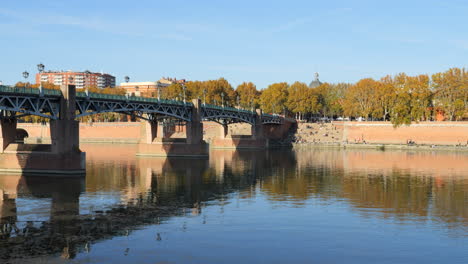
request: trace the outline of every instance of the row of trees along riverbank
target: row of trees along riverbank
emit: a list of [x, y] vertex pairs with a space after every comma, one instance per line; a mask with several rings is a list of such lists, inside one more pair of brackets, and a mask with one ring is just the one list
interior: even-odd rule
[[[343, 83], [332, 84], [326, 83], [314, 88], [309, 88], [305, 83], [295, 82], [291, 85], [285, 82], [271, 84], [266, 89], [258, 91], [252, 82], [244, 82], [235, 89], [224, 79], [205, 81], [187, 82], [186, 98], [205, 98], [207, 103], [221, 104], [222, 99], [225, 105], [235, 106], [239, 105], [243, 108], [261, 107], [267, 113], [285, 113], [298, 119], [309, 119], [313, 116], [330, 117], [346, 116], [385, 121], [391, 121], [394, 125], [409, 124], [413, 122], [435, 120], [437, 115], [443, 115], [446, 120], [455, 121], [468, 117], [468, 74], [465, 68], [452, 68], [444, 72], [436, 73], [431, 76], [425, 74], [416, 76], [409, 76], [403, 73], [392, 76], [388, 75], [378, 80], [368, 78], [362, 79], [355, 84]], [[183, 87], [179, 84], [173, 84], [165, 90], [163, 96], [170, 98], [175, 98], [183, 94]], [[224, 99], [220, 97], [223, 92]]]
[[[435, 120], [437, 115], [443, 115], [446, 120], [455, 121], [468, 118], [468, 74], [465, 68], [452, 68], [444, 72], [427, 75], [409, 76], [403, 73], [392, 76], [388, 75], [378, 80], [368, 78], [362, 79], [355, 84], [345, 83], [325, 83], [312, 89], [302, 82], [295, 82], [291, 84], [284, 82], [274, 83], [262, 90], [258, 90], [252, 82], [244, 82], [234, 89], [230, 83], [223, 78], [217, 80], [197, 81], [187, 81], [185, 92], [181, 84], [173, 84], [161, 90], [161, 99], [181, 99], [184, 94], [187, 101], [197, 97], [209, 104], [214, 104], [252, 109], [260, 107], [264, 112], [283, 114], [302, 120], [314, 117], [335, 117], [344, 116], [354, 118], [361, 117], [374, 120], [390, 121], [396, 126], [413, 122]], [[118, 88], [99, 89], [95, 87], [88, 87], [91, 92], [114, 94], [125, 94], [125, 90]], [[96, 121], [109, 120], [117, 120], [118, 115], [108, 113], [93, 117], [87, 117]], [[44, 88], [59, 89], [51, 84], [44, 84]], [[156, 92], [146, 96], [157, 97]], [[17, 83], [17, 86], [24, 86], [24, 83]]]

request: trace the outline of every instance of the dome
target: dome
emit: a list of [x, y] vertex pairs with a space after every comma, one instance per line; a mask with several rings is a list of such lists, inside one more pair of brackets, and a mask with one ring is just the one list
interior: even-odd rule
[[321, 85], [323, 83], [319, 81], [319, 74], [317, 73], [315, 73], [315, 80], [314, 80], [309, 84], [309, 88], [315, 88]]

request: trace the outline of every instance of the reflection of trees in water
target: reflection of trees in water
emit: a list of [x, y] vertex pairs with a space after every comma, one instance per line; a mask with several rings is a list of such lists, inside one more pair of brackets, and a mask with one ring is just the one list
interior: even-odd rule
[[[122, 192], [121, 204], [107, 210], [85, 214], [78, 212], [81, 189], [76, 187], [85, 184], [63, 180], [43, 181], [30, 178], [19, 182], [18, 190], [32, 194], [36, 197], [52, 197], [52, 203], [50, 220], [15, 230], [16, 208], [14, 200], [8, 201], [13, 213], [2, 219], [0, 246], [0, 257], [4, 259], [47, 254], [61, 254], [65, 257], [73, 257], [79, 250], [89, 250], [91, 242], [127, 234], [133, 230], [149, 224], [159, 224], [171, 217], [188, 214], [199, 215], [207, 204], [222, 204], [234, 193], [238, 192], [243, 197], [255, 197], [257, 188], [272, 201], [294, 201], [297, 205], [312, 197], [328, 200], [335, 199], [344, 199], [359, 212], [368, 216], [389, 217], [403, 220], [407, 217], [418, 217], [423, 220], [430, 217], [454, 227], [468, 226], [468, 214], [466, 206], [467, 178], [448, 177], [444, 178], [410, 175], [407, 170], [397, 168], [381, 171], [350, 170], [346, 163], [348, 153], [341, 151], [321, 151], [292, 152], [279, 150], [264, 152], [239, 152], [219, 151], [210, 161], [194, 159], [138, 159], [127, 162], [107, 162], [106, 165], [89, 162], [85, 189], [89, 192], [103, 191]], [[380, 210], [364, 210], [375, 207]]]
[[[394, 167], [369, 170], [364, 166], [362, 169], [354, 167], [350, 170], [346, 165], [348, 153], [334, 150], [313, 151], [295, 153], [298, 161], [296, 166], [279, 170], [271, 170], [264, 173], [272, 175], [262, 183], [262, 190], [266, 192], [270, 199], [278, 201], [291, 200], [302, 201], [312, 197], [318, 197], [324, 199], [345, 199], [362, 214], [375, 215], [386, 218], [390, 217], [402, 220], [412, 217], [422, 221], [433, 220], [444, 222], [449, 226], [461, 226], [468, 227], [468, 208], [466, 204], [468, 178], [462, 176], [460, 171], [454, 176], [441, 177], [437, 174], [416, 174], [404, 167]], [[369, 208], [374, 208], [378, 210], [364, 210]]]

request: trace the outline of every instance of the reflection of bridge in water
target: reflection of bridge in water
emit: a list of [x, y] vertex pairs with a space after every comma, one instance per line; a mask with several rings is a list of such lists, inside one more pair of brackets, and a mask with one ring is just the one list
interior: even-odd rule
[[[450, 175], [445, 175], [442, 180], [437, 173], [431, 174], [431, 154], [421, 154], [413, 156], [413, 161], [428, 166], [426, 173], [411, 173], [411, 167], [383, 167], [372, 172], [364, 170], [376, 159], [404, 159], [407, 153], [383, 152], [372, 152], [312, 151], [298, 155], [294, 152], [274, 151], [241, 152], [213, 150], [211, 159], [134, 158], [133, 154], [119, 146], [104, 146], [111, 156], [107, 161], [96, 159], [90, 155], [86, 182], [82, 179], [47, 179], [22, 176], [5, 176], [1, 178], [0, 188], [2, 192], [0, 256], [5, 259], [44, 254], [61, 254], [70, 258], [78, 251], [90, 249], [90, 245], [99, 240], [125, 235], [133, 230], [152, 224], [162, 224], [172, 217], [201, 214], [205, 206], [229, 200], [233, 193], [239, 193], [242, 198], [253, 199], [260, 195], [276, 201], [289, 200], [299, 207], [306, 199], [316, 198], [326, 200], [344, 199], [355, 211], [377, 217], [402, 219], [416, 215], [420, 221], [436, 219], [447, 226], [468, 228], [468, 213], [464, 205], [467, 185], [466, 170], [460, 166]], [[30, 208], [18, 208], [17, 198], [32, 196], [39, 201], [50, 201], [49, 216], [39, 222], [23, 222], [21, 212]], [[120, 193], [120, 203], [101, 206], [97, 204], [93, 210], [84, 207], [84, 190], [88, 193], [103, 192]], [[371, 155], [375, 159], [361, 160], [361, 166], [348, 166], [346, 162], [362, 155]], [[85, 146], [90, 154], [101, 147], [97, 146]], [[466, 161], [466, 157], [461, 156], [459, 162]], [[364, 208], [375, 208], [379, 210], [369, 211]]]
[[[152, 98], [97, 94], [75, 91], [75, 85], [61, 86], [61, 90], [46, 90], [19, 88], [0, 86], [0, 144], [2, 159], [0, 163], [0, 168], [6, 172], [55, 173], [84, 173], [85, 155], [79, 150], [79, 124], [76, 119], [85, 116], [111, 112], [125, 114], [145, 120], [145, 125], [142, 130], [138, 154], [154, 156], [208, 156], [208, 145], [203, 140], [203, 121], [213, 121], [219, 124], [222, 132], [220, 138], [217, 142], [221, 146], [242, 147], [256, 147], [263, 148], [267, 145], [264, 133], [263, 126], [280, 126], [285, 123], [283, 117], [276, 115], [263, 114], [261, 110], [251, 111], [238, 108], [210, 105], [197, 100], [190, 102], [171, 100], [163, 100]], [[34, 145], [16, 144], [17, 132], [17, 119], [28, 115], [38, 116], [50, 120], [51, 145]], [[182, 140], [167, 139], [164, 135], [164, 126], [170, 118], [185, 122], [186, 139]], [[228, 137], [228, 125], [239, 122], [252, 124], [252, 136], [247, 138], [238, 138]]]

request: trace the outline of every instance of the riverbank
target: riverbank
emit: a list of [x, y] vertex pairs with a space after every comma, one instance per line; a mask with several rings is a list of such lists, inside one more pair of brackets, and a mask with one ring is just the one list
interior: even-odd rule
[[451, 151], [468, 152], [468, 146], [461, 146], [439, 145], [410, 145], [388, 144], [356, 144], [328, 143], [291, 143], [293, 149], [324, 148], [357, 149], [361, 149], [386, 150], [394, 150], [417, 151]]
[[[334, 122], [330, 123], [297, 123], [297, 127], [291, 129], [285, 138], [271, 141], [272, 145], [287, 146], [298, 146], [305, 145], [330, 147], [330, 145], [334, 146], [354, 148], [381, 148], [404, 149], [418, 149], [433, 150], [437, 149], [452, 150], [465, 150], [468, 146], [468, 122], [424, 122], [396, 128], [389, 122]], [[80, 123], [80, 142], [85, 143], [117, 143], [138, 144], [141, 134], [141, 122], [135, 122], [107, 123]], [[40, 144], [50, 143], [50, 133], [48, 125], [21, 123], [17, 127], [25, 130], [28, 136], [25, 140], [26, 143]], [[219, 124], [212, 122], [204, 122], [204, 138], [208, 143], [220, 135]], [[229, 135], [251, 135], [251, 124], [240, 123], [229, 125]], [[170, 137], [185, 137], [185, 132], [182, 127], [175, 126], [170, 128], [167, 132]]]

